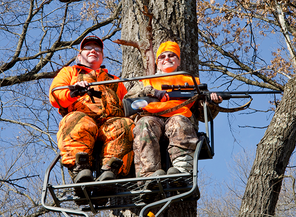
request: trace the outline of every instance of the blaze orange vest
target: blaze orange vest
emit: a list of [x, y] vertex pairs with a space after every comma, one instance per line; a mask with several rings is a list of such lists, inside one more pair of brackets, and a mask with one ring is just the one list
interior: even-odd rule
[[67, 108], [68, 112], [75, 111], [82, 111], [88, 114], [93, 114], [99, 117], [117, 117], [124, 116], [122, 102], [122, 100], [127, 91], [123, 83], [117, 83], [113, 84], [103, 85], [94, 86], [94, 89], [102, 92], [102, 99], [95, 98], [95, 103], [92, 103], [89, 96], [85, 95], [80, 97], [70, 97], [70, 90], [68, 89], [58, 90], [54, 92], [55, 98], [51, 92], [52, 88], [63, 86], [74, 85], [78, 81], [85, 80], [90, 83], [92, 82], [119, 79], [119, 78], [113, 75], [108, 74], [106, 69], [100, 69], [95, 71], [89, 68], [78, 65], [61, 68], [61, 70], [53, 80], [52, 85], [51, 83], [49, 98], [51, 103], [54, 107], [61, 108]]
[[[160, 78], [146, 79], [142, 81], [145, 87], [146, 86], [151, 85], [154, 89], [161, 90], [161, 86], [164, 84], [169, 85], [185, 85], [186, 82], [190, 85], [194, 85], [194, 83], [191, 76], [177, 75], [176, 76], [162, 77]], [[176, 106], [182, 103], [187, 100], [168, 100], [170, 101], [162, 102], [152, 102], [147, 105], [143, 109], [147, 111], [147, 112], [154, 113], [160, 112], [171, 108]], [[176, 115], [182, 115], [187, 117], [191, 117], [192, 113], [190, 109], [194, 103], [192, 103], [172, 112], [161, 115], [161, 116], [166, 117], [170, 117]], [[195, 77], [196, 81], [199, 86], [200, 82], [199, 77]]]

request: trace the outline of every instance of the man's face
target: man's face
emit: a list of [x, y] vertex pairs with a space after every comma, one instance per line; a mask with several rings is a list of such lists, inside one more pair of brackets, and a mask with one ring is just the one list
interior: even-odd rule
[[102, 48], [97, 45], [99, 44], [92, 42], [88, 42], [90, 43], [85, 44], [81, 51], [78, 55], [78, 59], [80, 62], [80, 63], [93, 69], [98, 69], [101, 65], [103, 61], [103, 53]]
[[166, 51], [162, 53], [158, 56], [158, 62], [157, 66], [160, 71], [167, 73], [176, 71], [178, 66], [180, 65], [180, 61], [177, 55], [174, 53], [170, 51]]

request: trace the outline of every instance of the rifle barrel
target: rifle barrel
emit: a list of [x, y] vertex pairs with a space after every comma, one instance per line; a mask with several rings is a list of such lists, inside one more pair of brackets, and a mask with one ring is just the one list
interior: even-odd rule
[[249, 94], [278, 94], [283, 92], [281, 91], [224, 91], [226, 92], [221, 91], [215, 92], [216, 91], [212, 91], [210, 92], [214, 92], [218, 94], [219, 93], [237, 94], [246, 94], [244, 95]]
[[251, 96], [249, 95], [256, 94], [277, 94], [282, 92], [280, 91], [227, 91], [223, 92], [208, 92], [208, 97], [210, 94], [211, 93], [217, 93], [217, 95], [222, 97], [224, 101], [225, 100], [228, 100], [232, 98], [251, 98]]

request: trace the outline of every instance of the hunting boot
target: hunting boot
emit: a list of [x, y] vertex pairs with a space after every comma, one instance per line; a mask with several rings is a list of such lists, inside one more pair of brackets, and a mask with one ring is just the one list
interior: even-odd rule
[[[178, 153], [181, 155], [176, 156], [177, 155], [175, 151], [175, 157], [173, 159], [171, 156], [171, 159], [173, 167], [178, 169], [181, 173], [192, 172], [193, 168], [194, 151], [188, 150], [186, 150], [187, 153], [185, 153], [184, 152], [186, 151], [182, 150], [180, 149], [182, 148], [173, 148], [175, 149], [179, 149], [181, 153], [182, 151], [184, 154]], [[190, 151], [193, 153], [189, 153]]]
[[[159, 193], [155, 193], [147, 194], [149, 193], [145, 193], [140, 195], [140, 199], [141, 199], [146, 203], [150, 203], [158, 199]], [[155, 190], [159, 189], [159, 186], [157, 181], [154, 179], [146, 181], [142, 190]], [[165, 171], [161, 169], [159, 169], [151, 175], [148, 177], [156, 177], [164, 175], [166, 175]]]
[[[170, 178], [169, 181], [169, 186], [175, 188], [180, 188], [185, 187], [187, 186], [187, 182], [183, 179], [185, 178], [179, 177], [175, 177], [177, 178]], [[182, 172], [178, 169], [174, 167], [170, 167], [167, 172], [167, 175], [173, 175], [181, 173]]]
[[[74, 183], [92, 182], [94, 179], [92, 173], [92, 171], [90, 169], [89, 159], [89, 155], [87, 153], [83, 152], [80, 152], [76, 154], [76, 158], [75, 165], [73, 168], [69, 169], [69, 173]], [[84, 192], [83, 191], [81, 187], [74, 187], [75, 195], [76, 196], [80, 198], [85, 198]], [[75, 202], [78, 205], [88, 204], [87, 200], [80, 200]], [[89, 188], [87, 188], [87, 193], [90, 194], [91, 189]]]
[[[172, 162], [172, 167], [168, 169], [167, 174], [169, 175], [181, 173], [189, 173], [193, 171], [193, 170], [194, 150], [188, 150], [177, 147], [172, 147], [169, 152], [170, 154], [170, 158]], [[171, 178], [169, 179], [169, 183], [170, 187], [186, 187], [187, 185], [186, 181], [182, 178], [178, 177], [179, 178]]]
[[[115, 157], [113, 157], [106, 163], [108, 164], [103, 165], [101, 169], [102, 173], [101, 174], [96, 180], [97, 181], [103, 181], [112, 180], [116, 179], [119, 170], [123, 163], [124, 162], [120, 159]], [[94, 189], [92, 196], [93, 197], [106, 196], [104, 195], [110, 194], [114, 194], [115, 190], [114, 185], [110, 184], [106, 184], [102, 185], [97, 185]], [[96, 205], [104, 205], [108, 202], [108, 198], [100, 198], [98, 199], [94, 199], [93, 202]]]

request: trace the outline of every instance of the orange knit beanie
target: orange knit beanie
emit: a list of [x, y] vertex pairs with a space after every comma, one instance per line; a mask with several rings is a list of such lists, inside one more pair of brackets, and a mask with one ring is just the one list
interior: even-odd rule
[[180, 49], [179, 45], [175, 42], [169, 41], [165, 41], [167, 42], [162, 43], [159, 47], [156, 54], [156, 64], [157, 62], [158, 56], [162, 53], [166, 51], [170, 51], [176, 54], [180, 60]]

